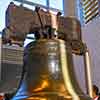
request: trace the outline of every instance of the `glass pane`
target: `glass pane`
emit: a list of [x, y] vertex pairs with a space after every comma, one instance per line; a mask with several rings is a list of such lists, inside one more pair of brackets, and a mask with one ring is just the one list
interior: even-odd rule
[[47, 6], [46, 5], [46, 0], [26, 0], [32, 2], [39, 4]]
[[31, 10], [35, 10], [35, 7], [27, 4], [24, 4], [24, 8], [25, 7]]
[[50, 7], [60, 9], [58, 10], [63, 10], [63, 0], [49, 0]]
[[24, 47], [28, 45], [30, 43], [34, 41], [35, 40], [30, 39], [26, 39], [24, 42]]
[[5, 26], [5, 12], [8, 6], [8, 4], [13, 0], [0, 0], [0, 31], [2, 31], [2, 30]]
[[28, 45], [30, 42], [35, 41], [35, 35], [33, 34], [28, 34], [24, 42], [24, 47]]

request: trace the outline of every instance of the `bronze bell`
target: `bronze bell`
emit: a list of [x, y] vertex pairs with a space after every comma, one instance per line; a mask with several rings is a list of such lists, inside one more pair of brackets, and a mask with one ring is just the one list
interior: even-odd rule
[[[17, 95], [15, 97], [22, 95], [24, 98], [19, 100], [90, 100], [92, 99], [87, 95], [84, 94], [80, 88], [77, 80], [75, 76], [74, 68], [73, 66], [72, 51], [70, 45], [63, 40], [57, 39], [39, 39], [38, 41], [32, 42], [26, 46], [25, 50], [24, 59], [24, 66], [25, 70], [23, 79], [21, 84], [24, 84], [24, 87], [25, 89]], [[17, 100], [19, 99], [11, 99], [13, 100]], [[21, 89], [21, 86], [20, 87]]]

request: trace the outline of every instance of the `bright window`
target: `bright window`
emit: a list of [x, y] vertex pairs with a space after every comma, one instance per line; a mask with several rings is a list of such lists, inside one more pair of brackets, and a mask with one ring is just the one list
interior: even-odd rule
[[60, 10], [63, 10], [63, 0], [49, 0], [49, 4], [51, 8], [56, 8]]
[[46, 6], [47, 3], [46, 0], [26, 0], [32, 2], [39, 4]]
[[0, 0], [0, 31], [2, 31], [2, 30], [5, 26], [5, 12], [8, 5], [12, 0]]
[[[57, 9], [61, 11], [63, 11], [63, 0], [24, 0], [25, 2], [24, 3], [28, 2], [37, 4], [43, 7], [43, 6], [49, 8]], [[15, 0], [18, 1], [20, 0]]]

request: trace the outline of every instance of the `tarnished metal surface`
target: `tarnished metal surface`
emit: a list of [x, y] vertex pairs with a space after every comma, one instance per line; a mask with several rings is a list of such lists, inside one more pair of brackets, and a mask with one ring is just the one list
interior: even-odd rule
[[[12, 100], [34, 100], [91, 100], [88, 96], [84, 95], [79, 86], [79, 85], [75, 76], [73, 65], [72, 55], [70, 46], [67, 43], [65, 46], [65, 42], [62, 40], [54, 39], [42, 40], [44, 39], [40, 40], [31, 43], [25, 48], [24, 61], [24, 66], [25, 72], [22, 83], [15, 97], [12, 98]], [[24, 87], [23, 85], [24, 83]]]

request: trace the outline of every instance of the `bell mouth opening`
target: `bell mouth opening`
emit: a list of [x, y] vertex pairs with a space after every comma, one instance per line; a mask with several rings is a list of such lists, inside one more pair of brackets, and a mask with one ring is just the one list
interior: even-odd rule
[[33, 94], [24, 100], [72, 100], [72, 96], [68, 95], [67, 96], [62, 93], [63, 94], [56, 92], [38, 92], [40, 93]]

